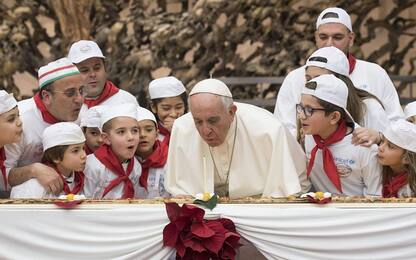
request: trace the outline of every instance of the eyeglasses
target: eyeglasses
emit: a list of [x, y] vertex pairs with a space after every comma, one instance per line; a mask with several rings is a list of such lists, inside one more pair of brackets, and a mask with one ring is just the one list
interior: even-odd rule
[[79, 93], [80, 96], [85, 97], [87, 94], [83, 87], [79, 88], [81, 89], [70, 88], [72, 89], [65, 91], [60, 91], [52, 90], [49, 92], [58, 93], [63, 93], [66, 97], [71, 98], [75, 97]]
[[315, 111], [327, 111], [327, 109], [321, 108], [317, 108], [305, 107], [300, 104], [296, 104], [296, 112], [299, 114], [303, 113], [306, 117], [308, 117], [312, 116]]

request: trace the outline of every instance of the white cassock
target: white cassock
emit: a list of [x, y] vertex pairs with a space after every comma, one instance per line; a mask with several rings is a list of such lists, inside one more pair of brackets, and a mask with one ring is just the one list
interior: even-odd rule
[[[84, 194], [87, 198], [100, 199], [119, 199], [123, 197], [123, 192], [124, 182], [122, 182], [118, 185], [108, 192], [104, 198], [102, 196], [106, 187], [110, 184], [111, 181], [118, 178], [118, 176], [110, 170], [96, 158], [94, 154], [91, 154], [87, 156], [86, 166], [84, 170], [85, 177], [84, 190]], [[138, 198], [139, 197], [138, 190], [139, 182], [139, 178], [141, 174], [141, 166], [139, 162], [136, 158], [133, 158], [134, 162], [133, 170], [129, 176], [129, 178], [132, 182], [135, 190], [135, 197]], [[123, 163], [122, 166], [125, 171], [127, 169], [128, 163]]]
[[[29, 198], [33, 199], [50, 198], [57, 198], [61, 195], [65, 195], [65, 192], [62, 191], [59, 195], [52, 194], [47, 192], [44, 188], [38, 181], [36, 178], [33, 178], [19, 185], [12, 187], [10, 195], [10, 198]], [[71, 191], [74, 188], [75, 182], [74, 174], [72, 174], [72, 175], [65, 179]], [[78, 195], [82, 195], [82, 190], [78, 194]]]
[[[368, 148], [351, 144], [352, 134], [348, 134], [340, 141], [328, 146], [332, 154], [340, 179], [342, 187], [342, 194], [329, 179], [324, 171], [322, 155], [322, 150], [318, 149], [315, 158], [313, 167], [309, 176], [315, 191], [329, 192], [333, 194], [351, 196], [381, 196], [381, 166], [378, 162], [377, 157], [377, 145]], [[312, 151], [316, 144], [311, 135], [305, 135], [305, 151], [309, 159]]]
[[[22, 122], [23, 133], [20, 142], [12, 144], [5, 145], [6, 157], [5, 165], [7, 170], [7, 175], [11, 168], [24, 166], [41, 161], [43, 153], [42, 136], [44, 129], [51, 125], [43, 120], [40, 110], [36, 106], [32, 98], [25, 102], [21, 105], [18, 101], [19, 110], [22, 106], [24, 111], [19, 115]], [[84, 105], [81, 108], [80, 114], [85, 112], [88, 106]], [[73, 123], [79, 124], [79, 119]]]
[[[309, 184], [306, 178], [306, 157], [299, 145], [293, 137], [271, 113], [261, 108], [249, 104], [234, 103], [237, 107], [235, 118], [231, 125], [224, 143], [217, 147], [210, 148], [200, 136], [195, 126], [191, 113], [186, 114], [175, 121], [170, 141], [167, 173], [165, 179], [165, 187], [173, 196], [186, 194], [193, 195], [203, 192], [214, 192], [214, 183], [216, 179], [216, 185], [224, 183], [230, 163], [231, 162], [228, 179], [229, 183], [229, 198], [238, 198], [257, 195], [279, 197], [287, 196], [301, 192], [301, 182], [303, 191], [309, 190]], [[232, 149], [236, 124], [237, 126], [234, 153], [231, 160]], [[204, 174], [203, 158], [206, 157], [206, 173]]]
[[[362, 89], [376, 96], [383, 103], [384, 109], [390, 121], [394, 121], [404, 117], [404, 114], [400, 104], [397, 92], [391, 80], [385, 70], [377, 64], [357, 59], [355, 67], [352, 73], [349, 75], [355, 87]], [[278, 94], [274, 113], [276, 117], [280, 119], [283, 124], [287, 127], [294, 136], [296, 136], [296, 112], [295, 105], [300, 102], [301, 92], [306, 82], [305, 77], [305, 65], [292, 71], [286, 76]], [[370, 126], [362, 125], [366, 127]]]

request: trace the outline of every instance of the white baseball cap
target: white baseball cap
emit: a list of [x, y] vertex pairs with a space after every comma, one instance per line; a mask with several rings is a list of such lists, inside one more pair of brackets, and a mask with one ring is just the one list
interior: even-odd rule
[[232, 96], [231, 92], [228, 87], [225, 83], [217, 79], [206, 79], [197, 83], [192, 89], [189, 95], [190, 96], [191, 96], [198, 93], [209, 93], [221, 96], [229, 97], [232, 98]]
[[333, 46], [328, 47], [324, 47], [317, 50], [309, 57], [305, 65], [306, 67], [310, 66], [314, 66], [327, 69], [331, 71], [345, 76], [349, 76], [349, 63], [346, 55], [340, 50]]
[[406, 105], [404, 111], [405, 117], [406, 119], [412, 116], [415, 116], [416, 114], [416, 101], [414, 101]]
[[132, 103], [126, 103], [121, 105], [107, 106], [100, 106], [104, 109], [100, 112], [101, 119], [100, 128], [101, 132], [104, 124], [114, 118], [119, 117], [129, 117], [135, 119], [133, 120], [137, 120], [137, 105]]
[[150, 99], [164, 98], [171, 97], [175, 97], [180, 95], [185, 92], [186, 92], [186, 89], [181, 81], [174, 77], [172, 76], [168, 76], [170, 77], [162, 77], [151, 81], [148, 88]]
[[[351, 19], [347, 12], [344, 10], [340, 8], [336, 7], [331, 7], [322, 11], [318, 18], [316, 22], [316, 29], [318, 29], [320, 25], [328, 23], [340, 23], [344, 25], [348, 28], [351, 33], [352, 31], [352, 26]], [[329, 13], [333, 13], [335, 17], [324, 17]]]
[[155, 117], [153, 113], [149, 110], [145, 108], [139, 106], [138, 108], [137, 106], [137, 121], [148, 120], [150, 120], [156, 123], [157, 126], [157, 122]]
[[339, 79], [335, 76], [331, 74], [323, 74], [307, 82], [316, 82], [316, 88], [314, 89], [307, 88], [305, 85], [302, 90], [302, 94], [311, 95], [325, 101], [337, 106], [343, 109], [352, 122], [354, 122], [353, 118], [350, 114], [347, 109], [348, 89], [347, 85], [343, 81]]
[[386, 129], [383, 134], [385, 138], [394, 144], [406, 150], [416, 153], [416, 125], [407, 121], [403, 119], [399, 119], [399, 120], [392, 122]]
[[76, 66], [71, 62], [68, 58], [64, 57], [49, 63], [46, 65], [39, 68], [38, 73], [39, 88], [41, 88], [57, 80], [73, 75], [78, 74], [80, 73]]
[[15, 107], [17, 106], [17, 102], [13, 95], [8, 93], [4, 90], [0, 90], [0, 114], [2, 114], [9, 111]]
[[42, 136], [43, 152], [50, 148], [61, 145], [69, 145], [82, 143], [86, 140], [84, 135], [81, 129], [77, 124], [70, 122], [60, 122], [51, 125], [44, 130]]
[[96, 42], [87, 40], [81, 40], [72, 44], [68, 53], [68, 57], [71, 61], [71, 62], [76, 64], [81, 62], [87, 59], [95, 57], [98, 58], [105, 58], [100, 48], [97, 44]]

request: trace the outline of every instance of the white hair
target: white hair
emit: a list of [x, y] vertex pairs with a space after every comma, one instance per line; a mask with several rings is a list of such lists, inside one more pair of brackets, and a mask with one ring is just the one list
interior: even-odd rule
[[[227, 111], [230, 110], [234, 103], [233, 99], [232, 97], [222, 96], [214, 94], [213, 95], [219, 96], [219, 97], [221, 101], [221, 102]], [[191, 96], [189, 96], [188, 99], [189, 108], [190, 112], [192, 110], [190, 104], [190, 100]]]

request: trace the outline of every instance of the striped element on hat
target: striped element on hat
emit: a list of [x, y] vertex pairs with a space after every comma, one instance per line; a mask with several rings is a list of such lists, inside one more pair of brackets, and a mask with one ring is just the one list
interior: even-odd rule
[[39, 88], [41, 88], [57, 80], [73, 75], [78, 74], [80, 73], [76, 66], [67, 58], [61, 58], [46, 65], [41, 67], [38, 72]]

